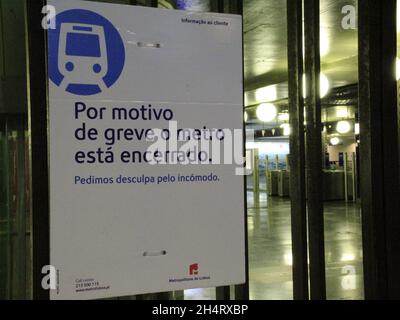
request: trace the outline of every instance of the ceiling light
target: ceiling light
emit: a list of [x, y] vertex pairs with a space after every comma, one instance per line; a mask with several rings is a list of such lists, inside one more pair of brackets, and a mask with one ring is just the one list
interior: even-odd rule
[[355, 258], [354, 254], [344, 254], [343, 256], [342, 254], [341, 261], [343, 262], [347, 262], [356, 260], [355, 259]]
[[320, 76], [320, 97], [322, 98], [326, 96], [329, 91], [330, 87], [330, 84], [328, 79], [325, 74], [321, 73]]
[[359, 123], [355, 123], [355, 135], [359, 135], [360, 133], [360, 124]]
[[400, 59], [398, 58], [396, 58], [396, 80], [400, 80]]
[[[320, 56], [323, 57], [327, 55], [330, 51], [330, 42], [328, 33], [326, 29], [322, 29], [321, 27], [320, 34]], [[303, 56], [305, 56], [305, 39], [303, 36]]]
[[348, 116], [348, 112], [347, 107], [338, 107], [336, 110], [336, 117], [339, 118], [347, 118]]
[[[330, 84], [329, 80], [325, 74], [321, 73], [320, 74], [320, 98], [324, 98], [326, 96], [330, 89]], [[307, 92], [306, 77], [304, 73], [303, 76], [303, 97], [306, 98], [307, 96]]]
[[257, 118], [261, 121], [266, 122], [270, 122], [274, 120], [276, 118], [277, 114], [277, 109], [275, 105], [268, 103], [263, 103], [258, 106], [256, 112]]
[[330, 143], [333, 147], [334, 146], [338, 145], [341, 141], [338, 137], [334, 137], [330, 139]]
[[283, 124], [279, 127], [283, 129], [283, 135], [285, 136], [289, 136], [291, 133], [291, 129], [289, 124], [287, 123]]
[[336, 126], [336, 129], [338, 133], [343, 134], [349, 133], [351, 130], [351, 126], [349, 122], [347, 121], [339, 121]]
[[247, 122], [248, 120], [248, 114], [245, 110], [244, 112], [244, 121]]
[[264, 88], [257, 89], [255, 93], [256, 99], [258, 103], [267, 102], [269, 102], [277, 100], [277, 89], [275, 85], [271, 85], [273, 86], [262, 87]]

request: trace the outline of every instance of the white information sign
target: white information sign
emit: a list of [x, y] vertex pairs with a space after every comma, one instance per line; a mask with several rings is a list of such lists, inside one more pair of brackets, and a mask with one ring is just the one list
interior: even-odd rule
[[[241, 16], [178, 11], [83, 1], [53, 0], [48, 3], [56, 8], [56, 15], [48, 32], [50, 194], [50, 263], [57, 271], [56, 288], [51, 291], [51, 299], [91, 299], [195, 288], [239, 284], [245, 281], [244, 180], [238, 169], [242, 166], [237, 160], [215, 159], [220, 154], [230, 155], [227, 145], [231, 139], [233, 153], [243, 151], [235, 149], [235, 130], [243, 131], [242, 34]], [[219, 153], [205, 146], [205, 141], [224, 144]]]

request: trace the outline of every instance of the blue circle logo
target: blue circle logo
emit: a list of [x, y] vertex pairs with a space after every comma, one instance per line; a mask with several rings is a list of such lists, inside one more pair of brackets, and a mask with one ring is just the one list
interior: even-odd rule
[[125, 50], [123, 41], [118, 31], [111, 22], [102, 16], [91, 11], [79, 9], [73, 9], [61, 13], [56, 16], [56, 29], [48, 29], [49, 77], [52, 82], [59, 87], [72, 94], [85, 96], [98, 94], [115, 84], [123, 70], [125, 62]]

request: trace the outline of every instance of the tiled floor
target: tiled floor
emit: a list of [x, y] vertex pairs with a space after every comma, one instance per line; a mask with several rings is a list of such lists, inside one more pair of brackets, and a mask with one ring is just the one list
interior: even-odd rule
[[[292, 299], [292, 265], [291, 244], [290, 203], [289, 199], [274, 197], [267, 198], [265, 191], [261, 191], [259, 208], [255, 208], [253, 204], [253, 193], [248, 191], [248, 225], [250, 276], [250, 299], [280, 300]], [[359, 205], [351, 203], [347, 205], [343, 202], [328, 202], [324, 203], [325, 233], [327, 299], [363, 299], [361, 227]], [[185, 290], [185, 299], [215, 299], [215, 289]]]

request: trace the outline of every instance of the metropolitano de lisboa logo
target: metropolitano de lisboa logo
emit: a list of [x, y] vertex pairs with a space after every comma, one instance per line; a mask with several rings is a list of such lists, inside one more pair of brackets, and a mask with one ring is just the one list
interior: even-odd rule
[[49, 73], [49, 78], [55, 85], [72, 94], [85, 96], [94, 95], [103, 92], [108, 88], [115, 84], [122, 72], [125, 64], [125, 49], [123, 41], [118, 31], [111, 22], [102, 16], [92, 11], [79, 9], [73, 9], [59, 13], [55, 18], [55, 29], [48, 29]]

